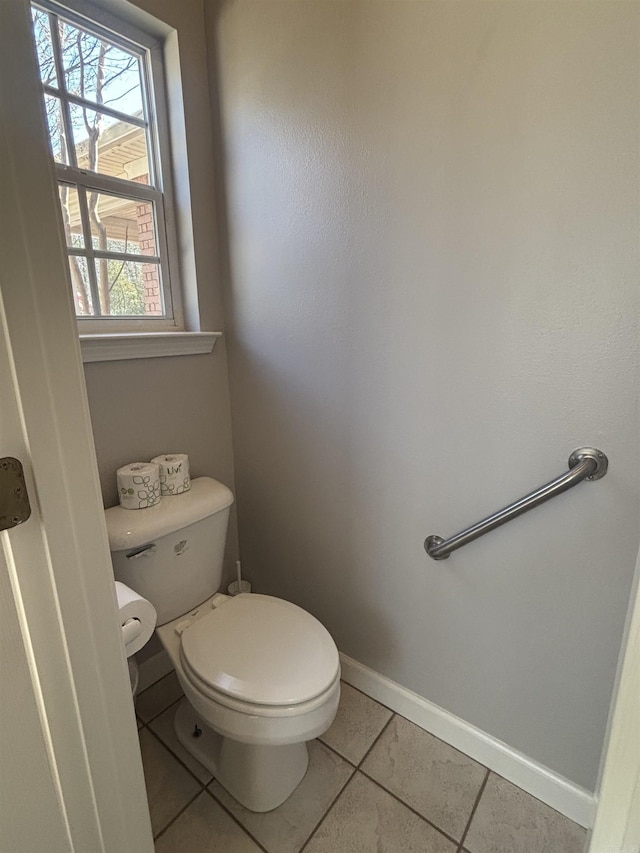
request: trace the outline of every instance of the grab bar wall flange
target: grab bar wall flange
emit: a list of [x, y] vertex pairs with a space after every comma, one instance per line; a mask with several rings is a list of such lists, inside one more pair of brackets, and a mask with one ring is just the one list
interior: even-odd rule
[[592, 459], [596, 464], [595, 470], [585, 478], [591, 482], [600, 479], [606, 475], [608, 468], [608, 458], [603, 452], [591, 447], [584, 447], [573, 451], [569, 458], [568, 463], [569, 468], [572, 469], [586, 459]]
[[575, 450], [569, 457], [569, 471], [481, 521], [445, 540], [438, 535], [430, 535], [425, 539], [424, 546], [427, 553], [432, 559], [439, 560], [447, 559], [452, 552], [516, 517], [530, 510], [585, 480], [597, 480], [606, 475], [608, 468], [608, 459], [602, 451], [592, 447], [584, 447]]

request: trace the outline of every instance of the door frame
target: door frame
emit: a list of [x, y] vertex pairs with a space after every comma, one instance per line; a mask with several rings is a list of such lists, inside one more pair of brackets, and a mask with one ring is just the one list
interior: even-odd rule
[[[41, 92], [31, 32], [30, 8], [26, 0], [0, 2], [0, 285], [0, 328], [5, 346], [3, 367], [12, 378], [15, 401], [4, 401], [2, 455], [21, 455], [34, 514], [25, 524], [0, 534], [5, 558], [11, 574], [13, 598], [30, 667], [32, 687], [38, 702], [42, 730], [48, 745], [49, 766], [61, 813], [68, 829], [69, 849], [125, 853], [152, 853], [153, 845], [138, 737], [119, 620], [74, 309], [59, 225], [57, 190], [50, 161]], [[38, 818], [37, 805], [15, 803], [15, 821]], [[20, 772], [29, 773], [28, 760]]]
[[589, 853], [640, 853], [640, 557], [639, 553], [631, 595], [626, 628], [622, 640], [618, 675], [613, 693], [608, 729], [603, 748], [596, 814], [588, 848]]

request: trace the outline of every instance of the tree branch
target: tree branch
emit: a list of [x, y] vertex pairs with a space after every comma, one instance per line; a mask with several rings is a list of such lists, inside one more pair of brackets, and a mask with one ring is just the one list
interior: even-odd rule
[[[123, 261], [119, 271], [118, 272], [109, 288], [109, 294], [113, 289], [121, 275], [127, 262]], [[125, 230], [125, 234], [124, 253], [127, 253], [128, 245], [128, 225]]]

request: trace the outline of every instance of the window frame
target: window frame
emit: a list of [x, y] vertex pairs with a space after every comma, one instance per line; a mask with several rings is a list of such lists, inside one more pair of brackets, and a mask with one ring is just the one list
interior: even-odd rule
[[[84, 0], [32, 0], [30, 6], [59, 17], [139, 56], [142, 73], [142, 95], [147, 118], [141, 120], [108, 106], [97, 104], [67, 92], [62, 63], [62, 57], [56, 34], [51, 33], [58, 88], [41, 83], [43, 102], [46, 95], [57, 97], [60, 102], [67, 134], [71, 126], [70, 103], [96, 110], [128, 123], [144, 127], [148, 132], [149, 167], [154, 186], [77, 168], [75, 145], [69, 145], [70, 165], [59, 163], [51, 157], [57, 186], [63, 183], [89, 191], [103, 192], [154, 204], [157, 245], [156, 250], [161, 274], [165, 316], [76, 316], [80, 335], [175, 332], [185, 330], [183, 313], [173, 186], [168, 104], [163, 41], [97, 6]], [[86, 257], [89, 261], [108, 255], [109, 259], [140, 262], [140, 256], [133, 253], [101, 252], [85, 239], [84, 250], [65, 246], [65, 254]], [[80, 203], [84, 232], [90, 233], [86, 204]], [[97, 278], [94, 271], [90, 276], [92, 299], [96, 298]]]

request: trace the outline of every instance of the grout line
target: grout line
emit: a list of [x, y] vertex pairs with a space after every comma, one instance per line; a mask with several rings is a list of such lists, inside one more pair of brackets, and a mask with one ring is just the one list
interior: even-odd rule
[[392, 722], [396, 715], [392, 711], [392, 715], [389, 719], [384, 725], [379, 733], [356, 766], [359, 769], [367, 758]]
[[358, 691], [381, 707], [387, 709], [394, 715], [404, 720], [421, 731], [425, 733], [472, 761], [479, 766], [490, 771], [488, 767], [476, 759], [470, 756], [457, 747], [453, 746], [447, 741], [405, 716], [371, 696], [359, 688], [355, 687], [348, 682], [341, 678], [343, 682], [353, 689]]
[[310, 841], [333, 807], [340, 796], [354, 777], [362, 763], [367, 757], [392, 721], [394, 716], [393, 711], [391, 716], [373, 741], [360, 760], [358, 764], [355, 765], [330, 746], [322, 741], [320, 742], [349, 764], [354, 770], [336, 796], [326, 809], [323, 815], [314, 827], [304, 843], [297, 853], [302, 853]]
[[159, 678], [147, 687], [142, 691], [136, 695], [136, 699], [143, 695], [162, 681], [167, 678], [171, 675], [175, 673], [175, 670], [171, 670], [173, 671], [167, 673]]
[[406, 808], [450, 841], [457, 847], [460, 843], [453, 837], [444, 831], [444, 830], [407, 803], [377, 780], [372, 777], [360, 768], [359, 772], [366, 778], [378, 787], [379, 787]]
[[144, 726], [150, 726], [148, 725], [158, 719], [158, 717], [162, 715], [168, 708], [172, 706], [176, 702], [172, 702], [158, 713], [151, 717], [146, 721], [142, 721]]
[[159, 716], [175, 706], [179, 703], [185, 698], [186, 698], [183, 693], [181, 696], [169, 704], [160, 714], [155, 717], [154, 718], [152, 722], [158, 719]]
[[264, 853], [270, 853], [264, 846], [240, 821], [238, 817], [234, 815], [232, 811], [219, 799], [215, 795], [209, 788], [208, 785], [211, 785], [215, 778], [204, 788], [204, 792], [209, 795], [214, 802], [237, 824], [240, 828], [260, 849]]
[[[172, 701], [166, 706], [156, 713], [146, 721], [136, 712], [136, 717], [142, 721], [145, 725], [153, 721], [185, 695], [181, 692], [181, 696], [177, 699]], [[137, 701], [149, 690], [150, 690], [162, 681], [175, 673], [171, 672], [164, 676], [136, 697]]]
[[332, 809], [351, 781], [355, 776], [357, 772], [357, 768], [352, 765], [350, 765], [353, 769], [353, 771], [328, 806], [319, 820], [314, 826], [297, 853], [303, 853], [303, 852], [321, 825], [327, 817]]
[[488, 770], [478, 792], [470, 815], [466, 826], [460, 841], [457, 853], [462, 853], [464, 844], [473, 819], [489, 778], [491, 771]]
[[347, 758], [334, 747], [327, 743], [319, 737], [314, 739], [324, 747], [336, 755], [345, 762], [353, 768], [357, 770], [357, 765], [350, 759]]
[[377, 699], [375, 699], [363, 690], [353, 685], [341, 677], [341, 682], [348, 686], [352, 689], [358, 692], [367, 698], [371, 701], [383, 708], [389, 711], [393, 714], [397, 713], [390, 707], [386, 705]]
[[146, 723], [144, 725], [148, 726], [152, 723], [158, 720], [159, 717], [169, 710], [175, 706], [185, 698], [184, 694], [177, 699], [173, 701], [168, 705], [158, 714], [151, 719]]
[[540, 804], [546, 808], [551, 810], [564, 820], [569, 822], [587, 831], [587, 829], [562, 812], [550, 805], [545, 801], [527, 791], [496, 771], [494, 770], [489, 770], [492, 774], [517, 790], [528, 798]]
[[[147, 727], [149, 732], [169, 753], [189, 774], [200, 786], [203, 790], [213, 779], [213, 774], [211, 781], [203, 783], [175, 752], [166, 744], [158, 734], [149, 727]], [[210, 773], [206, 768], [203, 769]]]
[[[322, 736], [318, 736], [316, 740], [329, 749], [349, 764], [357, 769], [367, 757], [392, 720], [395, 715], [393, 711], [385, 706], [381, 706], [390, 711], [391, 715], [375, 738], [362, 757], [359, 761], [354, 761], [341, 753], [334, 747], [323, 739], [325, 732]], [[362, 693], [362, 695], [367, 696], [361, 691], [357, 691]]]
[[169, 829], [169, 827], [175, 823], [178, 818], [188, 809], [203, 792], [204, 788], [196, 793], [186, 804], [184, 807], [180, 809], [176, 815], [171, 819], [167, 825], [154, 836], [154, 842]]

